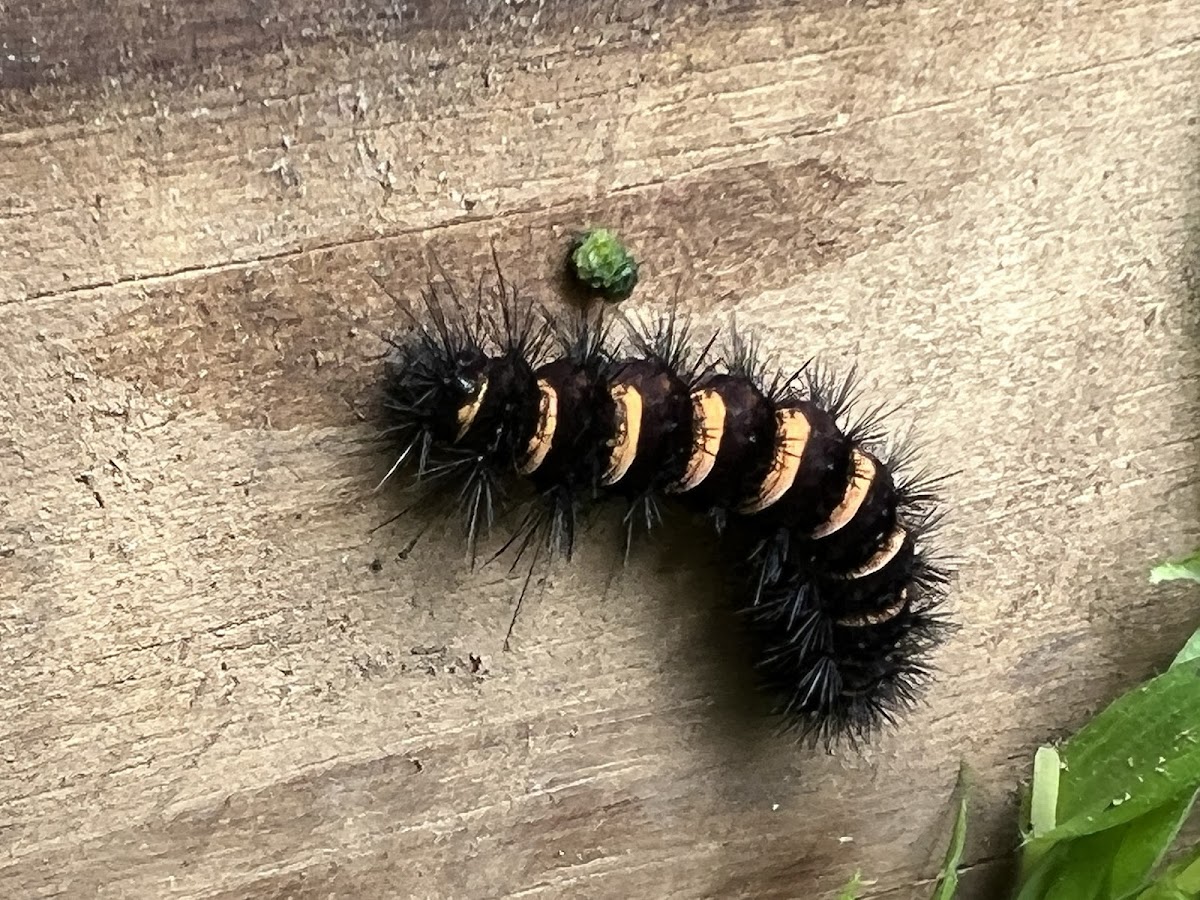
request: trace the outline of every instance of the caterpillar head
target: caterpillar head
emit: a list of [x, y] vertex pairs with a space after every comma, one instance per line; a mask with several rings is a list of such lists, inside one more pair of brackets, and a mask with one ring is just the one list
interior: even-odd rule
[[476, 343], [451, 346], [427, 333], [417, 332], [405, 340], [395, 343], [386, 363], [385, 400], [389, 431], [404, 436], [428, 435], [429, 440], [439, 443], [454, 443], [470, 425], [486, 394], [488, 383], [486, 373], [488, 357]]

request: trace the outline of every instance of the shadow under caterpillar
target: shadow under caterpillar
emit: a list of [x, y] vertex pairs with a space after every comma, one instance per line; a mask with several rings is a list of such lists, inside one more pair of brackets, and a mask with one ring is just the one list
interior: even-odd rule
[[731, 599], [741, 616], [761, 685], [785, 729], [813, 739], [861, 741], [915, 702], [930, 676], [929, 653], [952, 626], [940, 611], [948, 575], [927, 545], [937, 525], [936, 478], [911, 472], [911, 451], [885, 448], [878, 409], [847, 425], [846, 414], [856, 398], [853, 375], [839, 382], [809, 363], [791, 374], [769, 373], [754, 341], [733, 332], [724, 353], [713, 359], [716, 337], [694, 353], [690, 327], [672, 311], [648, 327], [625, 319], [625, 340], [617, 340], [600, 310], [555, 317], [525, 301], [500, 277], [490, 304], [482, 286], [472, 308], [431, 284], [406, 333], [391, 341], [384, 382], [385, 435], [397, 452], [385, 481], [407, 466], [430, 509], [461, 510], [472, 559], [479, 538], [510, 505], [508, 485], [526, 478], [533, 493], [504, 549], [533, 554], [532, 569], [542, 554], [570, 558], [583, 510], [611, 498], [625, 502], [625, 556], [636, 533], [660, 524], [660, 504], [671, 501], [709, 520], [726, 544], [739, 589]]

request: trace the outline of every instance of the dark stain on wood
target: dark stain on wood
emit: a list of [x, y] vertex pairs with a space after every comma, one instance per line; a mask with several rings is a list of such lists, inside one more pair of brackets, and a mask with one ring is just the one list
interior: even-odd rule
[[[243, 270], [205, 275], [187, 283], [145, 288], [146, 301], [129, 312], [109, 317], [89, 352], [100, 375], [189, 400], [193, 411], [210, 412], [239, 427], [345, 426], [376, 417], [377, 359], [388, 349], [379, 337], [409, 328], [408, 316], [385, 291], [420, 316], [419, 294], [442, 268], [465, 296], [473, 296], [481, 278], [494, 284], [493, 247], [505, 278], [553, 312], [564, 305], [555, 299], [569, 234], [583, 223], [613, 223], [638, 235], [635, 250], [647, 263], [647, 276], [638, 290], [638, 300], [678, 300], [684, 312], [704, 316], [736, 307], [746, 282], [773, 290], [890, 240], [918, 214], [903, 202], [891, 205], [892, 216], [863, 222], [861, 212], [891, 188], [813, 160], [788, 165], [762, 164], [730, 172], [703, 173], [691, 179], [621, 193], [603, 203], [572, 204], [568, 210], [523, 216], [525, 229], [494, 233], [489, 223], [464, 222], [444, 229], [304, 255]], [[714, 257], [727, 261], [717, 269], [709, 264]]]

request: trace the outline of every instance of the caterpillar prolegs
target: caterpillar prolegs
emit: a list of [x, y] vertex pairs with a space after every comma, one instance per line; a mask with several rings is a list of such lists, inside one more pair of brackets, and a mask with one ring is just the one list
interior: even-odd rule
[[491, 311], [483, 290], [473, 310], [430, 287], [408, 333], [392, 342], [384, 385], [387, 436], [399, 447], [391, 474], [407, 463], [431, 500], [461, 508], [472, 555], [479, 536], [509, 504], [509, 486], [525, 478], [533, 494], [507, 546], [570, 557], [582, 510], [609, 497], [626, 503], [626, 549], [637, 530], [660, 522], [660, 504], [671, 501], [711, 521], [726, 543], [741, 588], [732, 600], [745, 623], [761, 684], [785, 728], [811, 737], [860, 739], [913, 703], [928, 677], [928, 654], [948, 628], [939, 612], [947, 577], [926, 545], [937, 522], [935, 479], [908, 473], [910, 453], [885, 449], [876, 413], [845, 423], [855, 394], [852, 377], [838, 383], [810, 364], [790, 375], [768, 374], [753, 342], [733, 333], [723, 354], [714, 339], [694, 354], [689, 326], [673, 312], [648, 327], [627, 321], [622, 341], [597, 312], [556, 318], [524, 302], [501, 279]]

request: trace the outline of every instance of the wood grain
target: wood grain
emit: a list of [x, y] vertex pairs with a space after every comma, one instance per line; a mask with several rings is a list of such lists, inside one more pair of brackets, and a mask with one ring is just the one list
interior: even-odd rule
[[[795, 2], [255, 3], [49, 2], [0, 10], [0, 467], [0, 835], [0, 894], [16, 898], [830, 897], [860, 867], [874, 897], [928, 897], [961, 759], [978, 784], [963, 896], [999, 896], [1014, 843], [1016, 792], [1038, 743], [1070, 731], [1122, 689], [1166, 663], [1197, 621], [1188, 591], [1146, 586], [1149, 564], [1200, 539], [1197, 443], [1200, 238], [1200, 12], [1192, 2]], [[631, 310], [650, 310], [678, 295], [705, 325], [755, 328], [786, 365], [815, 354], [866, 372], [872, 397], [905, 402], [894, 422], [917, 427], [930, 465], [950, 471], [948, 543], [961, 560], [952, 607], [963, 628], [937, 658], [943, 673], [923, 709], [862, 755], [825, 756], [780, 743], [761, 720], [702, 535], [662, 539], [619, 571], [609, 522], [570, 569], [555, 567], [526, 603], [507, 653], [502, 647], [520, 582], [501, 567], [469, 572], [453, 533], [411, 543], [416, 523], [383, 524], [403, 500], [372, 488], [390, 461], [372, 438], [380, 343], [438, 262], [467, 282], [488, 271], [494, 246], [507, 278], [553, 302], [566, 236], [589, 221], [616, 225], [646, 264]]]

